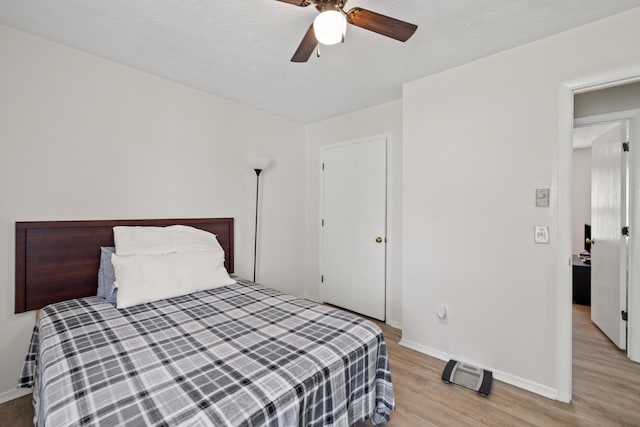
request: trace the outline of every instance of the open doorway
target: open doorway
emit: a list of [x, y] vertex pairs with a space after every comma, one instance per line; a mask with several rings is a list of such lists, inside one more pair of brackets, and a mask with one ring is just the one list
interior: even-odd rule
[[[571, 248], [574, 279], [579, 272], [575, 266], [577, 261], [582, 269], [592, 269], [594, 264], [587, 264], [589, 247], [585, 243], [585, 239], [594, 236], [589, 236], [593, 224], [591, 175], [593, 167], [592, 143], [605, 135], [618, 134], [620, 144], [629, 141], [634, 150], [640, 150], [640, 103], [640, 82], [636, 81], [595, 90], [583, 87], [573, 95], [574, 122], [579, 128], [574, 134], [574, 143], [572, 148], [571, 207]], [[638, 361], [637, 349], [633, 348], [631, 340], [627, 351], [616, 348], [625, 348], [619, 342], [613, 345], [614, 340], [609, 341], [605, 336], [594, 324], [591, 318], [592, 293], [575, 295], [576, 284], [574, 280], [572, 337], [574, 353], [573, 361], [587, 353], [599, 354], [605, 352], [617, 359], [620, 364], [632, 363], [629, 359]], [[626, 193], [629, 207], [628, 214], [624, 215], [624, 207], [616, 237], [620, 240], [625, 226], [636, 224], [635, 228], [639, 227], [640, 210], [638, 197], [629, 196], [629, 188], [636, 192], [640, 191], [638, 166], [633, 165], [635, 156], [628, 156], [630, 164], [627, 172], [622, 172], [620, 192]], [[622, 277], [632, 288], [638, 281], [639, 262], [633, 263], [628, 255], [624, 255], [625, 266], [620, 268]], [[623, 288], [619, 308], [612, 313], [618, 319], [628, 315], [627, 300], [633, 306], [632, 295], [640, 294], [640, 289]], [[589, 342], [590, 347], [596, 346], [600, 348], [591, 348], [580, 342], [586, 330], [596, 331], [601, 340]], [[579, 368], [574, 365], [573, 375], [574, 385], [581, 382], [584, 366], [582, 358]], [[586, 271], [582, 270], [582, 277], [577, 277], [578, 282], [585, 282]], [[627, 339], [627, 322], [624, 322], [624, 345]], [[627, 249], [635, 244], [628, 245], [623, 237]], [[619, 145], [620, 151], [624, 150], [623, 146]], [[579, 392], [576, 386], [573, 392]], [[587, 359], [592, 356], [587, 354]]]
[[572, 208], [573, 235], [572, 240], [572, 279], [573, 303], [582, 305], [592, 322], [621, 350], [627, 350], [627, 332], [626, 317], [628, 302], [628, 234], [629, 178], [628, 169], [629, 125], [631, 120], [626, 112], [615, 112], [607, 114], [575, 119], [573, 133]]

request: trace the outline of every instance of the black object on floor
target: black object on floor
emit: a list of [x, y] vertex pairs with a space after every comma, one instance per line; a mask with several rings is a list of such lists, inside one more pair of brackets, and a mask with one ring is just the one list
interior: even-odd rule
[[490, 393], [492, 382], [492, 372], [484, 369], [451, 359], [446, 365], [442, 375], [442, 380], [446, 383], [453, 383], [477, 392], [486, 397]]

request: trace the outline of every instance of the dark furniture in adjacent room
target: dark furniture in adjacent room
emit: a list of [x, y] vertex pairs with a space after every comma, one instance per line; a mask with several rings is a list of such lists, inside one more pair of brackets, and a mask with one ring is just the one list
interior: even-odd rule
[[584, 262], [581, 259], [578, 255], [573, 255], [572, 263], [573, 277], [573, 303], [590, 306], [591, 298], [591, 265]]

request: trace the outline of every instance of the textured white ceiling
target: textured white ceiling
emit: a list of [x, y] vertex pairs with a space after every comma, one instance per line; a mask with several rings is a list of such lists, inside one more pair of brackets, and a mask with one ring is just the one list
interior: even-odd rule
[[0, 0], [0, 23], [265, 111], [303, 123], [310, 123], [400, 98], [403, 83], [623, 11], [640, 6], [639, 0], [350, 0], [345, 9], [358, 6], [417, 24], [419, 28], [413, 38], [404, 44], [349, 25], [345, 43], [321, 48], [321, 58], [312, 55], [308, 63], [290, 63], [290, 59], [317, 12], [313, 6], [302, 8], [273, 0]]

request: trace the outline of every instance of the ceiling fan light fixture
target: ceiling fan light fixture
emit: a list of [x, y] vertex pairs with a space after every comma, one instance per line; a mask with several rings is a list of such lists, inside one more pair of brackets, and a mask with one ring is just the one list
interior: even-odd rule
[[318, 42], [327, 45], [333, 45], [344, 41], [347, 25], [347, 20], [344, 14], [336, 10], [331, 10], [320, 13], [315, 19], [313, 25], [315, 36]]

